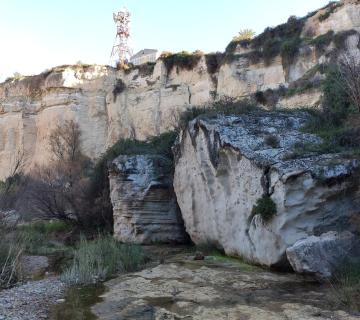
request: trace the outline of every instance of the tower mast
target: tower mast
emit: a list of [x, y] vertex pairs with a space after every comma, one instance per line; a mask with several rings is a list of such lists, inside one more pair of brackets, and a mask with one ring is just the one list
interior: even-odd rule
[[113, 13], [113, 18], [115, 23], [117, 27], [117, 31], [114, 45], [112, 51], [111, 56], [111, 60], [118, 60], [120, 65], [125, 64], [128, 62], [132, 54], [132, 51], [129, 46], [128, 41], [130, 37], [130, 26], [131, 18], [130, 20], [131, 15], [125, 6], [124, 8], [117, 13]]

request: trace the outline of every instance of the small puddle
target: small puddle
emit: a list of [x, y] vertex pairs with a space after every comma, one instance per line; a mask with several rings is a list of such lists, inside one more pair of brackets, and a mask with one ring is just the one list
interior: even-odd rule
[[59, 304], [55, 306], [52, 313], [50, 317], [51, 320], [93, 320], [98, 318], [91, 312], [91, 307], [95, 304], [101, 302], [102, 298], [99, 297], [105, 292], [105, 287], [102, 283], [98, 285], [89, 286], [81, 287], [73, 287], [68, 289], [66, 295], [64, 303]]

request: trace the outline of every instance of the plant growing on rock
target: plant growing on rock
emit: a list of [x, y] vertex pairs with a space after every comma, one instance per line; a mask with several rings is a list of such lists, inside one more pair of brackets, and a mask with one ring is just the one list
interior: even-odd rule
[[178, 72], [183, 69], [188, 70], [192, 70], [199, 62], [203, 54], [201, 51], [196, 51], [192, 53], [190, 53], [186, 51], [183, 51], [175, 54], [169, 53], [165, 53], [161, 54], [160, 58], [164, 63], [167, 70], [168, 74], [172, 71], [174, 67], [177, 67], [177, 72]]
[[287, 67], [291, 65], [293, 62], [295, 58], [298, 53], [301, 42], [301, 38], [292, 38], [288, 40], [287, 40], [282, 44], [281, 51], [282, 61], [283, 65]]
[[322, 22], [326, 20], [330, 17], [330, 15], [336, 11], [336, 9], [344, 5], [342, 4], [344, 3], [334, 1], [330, 1], [330, 3], [325, 7], [326, 11], [324, 13], [319, 16], [319, 21]]
[[252, 213], [253, 216], [258, 215], [260, 215], [265, 222], [269, 221], [277, 214], [277, 210], [276, 205], [270, 196], [263, 196], [263, 197], [257, 200], [256, 204], [253, 208]]
[[243, 29], [239, 31], [238, 35], [233, 38], [233, 41], [252, 40], [255, 35], [256, 34], [254, 30], [250, 29]]
[[116, 83], [113, 90], [113, 96], [114, 102], [116, 102], [117, 96], [124, 92], [126, 88], [126, 84], [124, 83], [122, 79], [117, 79]]
[[326, 33], [315, 38], [309, 41], [309, 44], [315, 46], [316, 52], [318, 56], [322, 55], [327, 47], [330, 45], [334, 38], [334, 31], [331, 30]]

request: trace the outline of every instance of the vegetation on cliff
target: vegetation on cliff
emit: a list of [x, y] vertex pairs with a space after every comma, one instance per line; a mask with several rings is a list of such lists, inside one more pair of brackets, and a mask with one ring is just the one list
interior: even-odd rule
[[167, 70], [167, 72], [169, 75], [175, 66], [177, 71], [178, 72], [183, 69], [188, 70], [192, 70], [199, 62], [203, 54], [201, 51], [196, 51], [192, 53], [190, 53], [186, 51], [183, 51], [178, 53], [163, 52], [159, 59], [163, 61]]

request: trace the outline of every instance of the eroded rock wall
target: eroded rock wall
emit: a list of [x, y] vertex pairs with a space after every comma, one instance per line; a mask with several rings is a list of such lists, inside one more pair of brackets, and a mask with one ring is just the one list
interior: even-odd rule
[[110, 182], [110, 194], [114, 215], [114, 235], [119, 241], [127, 243], [149, 244], [154, 243], [183, 243], [188, 241], [188, 237], [184, 229], [183, 222], [177, 203], [172, 184], [172, 176], [169, 170], [169, 159], [155, 155], [141, 155], [137, 156], [121, 156], [115, 159], [111, 165], [109, 178]]
[[[359, 215], [357, 195], [355, 191], [357, 187], [351, 177], [358, 165], [356, 160], [344, 159], [336, 155], [306, 156], [296, 159], [290, 159], [294, 146], [305, 142], [320, 143], [320, 139], [314, 135], [301, 133], [300, 128], [306, 121], [306, 113], [293, 116], [286, 114], [256, 113], [239, 117], [219, 117], [215, 119], [196, 119], [190, 123], [177, 147], [174, 187], [188, 233], [193, 241], [198, 244], [205, 243], [215, 244], [229, 255], [239, 256], [251, 262], [269, 266], [287, 266], [286, 249], [302, 239], [332, 231], [346, 230], [352, 232], [350, 219], [355, 215]], [[269, 196], [276, 206], [278, 213], [268, 221], [259, 214], [254, 214], [253, 209], [259, 199]]]

